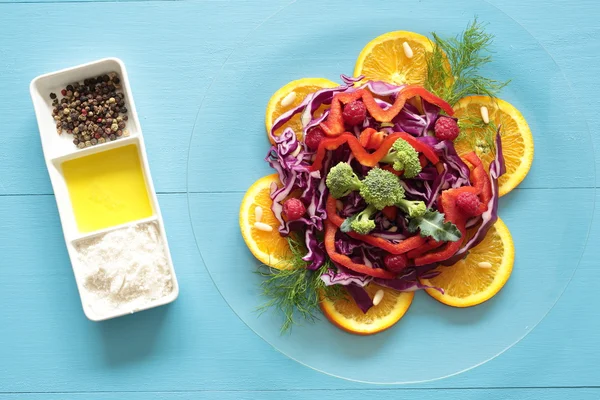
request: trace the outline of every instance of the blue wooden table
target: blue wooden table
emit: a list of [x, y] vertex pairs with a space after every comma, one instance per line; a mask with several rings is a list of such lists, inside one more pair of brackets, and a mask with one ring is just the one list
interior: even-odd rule
[[[289, 1], [211, 0], [185, 1], [60, 1], [0, 0], [0, 272], [0, 399], [145, 399], [346, 399], [350, 398], [491, 399], [599, 399], [600, 391], [598, 299], [600, 219], [596, 214], [587, 248], [575, 276], [557, 305], [532, 333], [500, 357], [461, 375], [430, 383], [397, 387], [381, 387], [349, 382], [320, 374], [284, 357], [247, 328], [228, 307], [210, 280], [197, 251], [187, 211], [186, 180], [187, 149], [198, 106], [225, 59], [246, 34]], [[40, 145], [27, 85], [35, 75], [107, 56], [119, 56], [127, 64], [179, 280], [183, 283], [180, 298], [173, 305], [100, 324], [87, 321], [82, 314]], [[600, 49], [600, 3], [593, 0], [549, 0], [540, 4], [532, 0], [492, 1], [537, 37], [563, 70], [580, 102], [580, 116], [588, 121], [596, 148], [600, 145], [597, 133]], [[398, 5], [410, 7], [410, 1]]]

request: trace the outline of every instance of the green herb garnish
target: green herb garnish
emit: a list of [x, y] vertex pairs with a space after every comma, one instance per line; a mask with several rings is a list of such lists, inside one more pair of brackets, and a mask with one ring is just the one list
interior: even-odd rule
[[495, 154], [495, 138], [498, 131], [498, 126], [491, 120], [486, 124], [479, 116], [475, 117], [467, 116], [459, 119], [458, 123], [460, 130], [460, 134], [456, 141], [466, 140], [469, 144], [469, 147], [474, 150], [480, 155], [490, 153]]
[[503, 82], [483, 77], [479, 75], [480, 68], [489, 63], [491, 59], [489, 47], [493, 40], [494, 36], [484, 31], [484, 25], [478, 22], [476, 18], [467, 27], [465, 31], [453, 38], [443, 40], [436, 32], [432, 33], [434, 45], [434, 50], [427, 59], [427, 74], [424, 86], [428, 90], [453, 105], [462, 98], [468, 95], [486, 95], [494, 98], [498, 92], [510, 82]]
[[307, 253], [304, 244], [292, 237], [288, 237], [288, 241], [292, 255], [290, 259], [286, 261], [290, 268], [279, 270], [265, 265], [261, 266], [258, 273], [266, 279], [261, 283], [262, 295], [270, 299], [257, 309], [261, 314], [271, 308], [275, 309], [285, 317], [281, 329], [281, 333], [285, 333], [291, 330], [292, 326], [302, 320], [312, 322], [318, 318], [319, 302], [319, 291], [323, 290], [326, 296], [331, 299], [337, 299], [345, 297], [345, 292], [342, 287], [338, 285], [328, 286], [321, 280], [320, 276], [333, 266], [329, 259], [317, 271], [307, 270], [308, 263], [301, 258]]
[[444, 214], [437, 211], [429, 210], [422, 216], [410, 219], [408, 229], [411, 232], [415, 232], [419, 230], [422, 237], [429, 237], [437, 241], [452, 242], [458, 241], [462, 235], [456, 225], [451, 222], [444, 222]]

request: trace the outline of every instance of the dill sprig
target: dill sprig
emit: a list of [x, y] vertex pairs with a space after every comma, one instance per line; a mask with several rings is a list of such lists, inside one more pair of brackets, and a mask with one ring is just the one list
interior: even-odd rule
[[478, 155], [485, 154], [491, 152], [495, 155], [495, 138], [499, 127], [491, 120], [487, 124], [482, 120], [480, 116], [466, 116], [459, 119], [458, 123], [460, 130], [459, 137], [455, 140], [459, 141], [466, 140], [469, 144], [470, 148], [477, 151]]
[[427, 59], [427, 74], [425, 82], [425, 88], [453, 105], [462, 98], [468, 95], [484, 95], [495, 97], [498, 92], [510, 82], [503, 82], [483, 77], [479, 73], [480, 68], [489, 63], [491, 59], [489, 47], [493, 40], [494, 36], [484, 31], [484, 24], [479, 23], [475, 18], [461, 34], [449, 39], [442, 39], [436, 32], [432, 33], [434, 45], [434, 50]]
[[313, 271], [307, 269], [308, 263], [301, 258], [307, 253], [304, 244], [290, 236], [288, 240], [292, 255], [285, 263], [288, 267], [281, 270], [262, 265], [257, 272], [266, 279], [261, 283], [262, 294], [269, 299], [257, 309], [261, 314], [269, 309], [273, 308], [282, 315], [284, 319], [281, 329], [282, 334], [290, 331], [293, 325], [302, 320], [312, 322], [318, 318], [319, 302], [320, 304], [319, 292], [323, 291], [326, 297], [333, 299], [345, 298], [345, 291], [338, 285], [328, 286], [321, 280], [320, 276], [333, 266], [329, 259], [317, 270]]

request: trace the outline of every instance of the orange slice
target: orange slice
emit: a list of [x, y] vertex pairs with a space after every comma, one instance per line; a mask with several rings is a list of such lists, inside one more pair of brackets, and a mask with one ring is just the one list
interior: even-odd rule
[[507, 172], [499, 180], [499, 195], [502, 196], [508, 193], [524, 180], [531, 167], [534, 155], [534, 144], [531, 131], [524, 117], [516, 108], [506, 101], [485, 96], [469, 96], [459, 100], [454, 107], [456, 118], [469, 120], [469, 126], [476, 125], [464, 131], [455, 142], [455, 146], [459, 155], [475, 150], [487, 169], [494, 156], [493, 133], [482, 127], [483, 125], [470, 122], [481, 121], [481, 106], [488, 108], [489, 120], [497, 126], [501, 126], [501, 138]]
[[[240, 229], [244, 240], [247, 246], [254, 256], [263, 263], [269, 266], [279, 269], [283, 269], [287, 268], [286, 261], [293, 257], [286, 238], [281, 236], [278, 231], [279, 223], [271, 210], [272, 201], [270, 197], [270, 188], [272, 183], [280, 184], [277, 174], [272, 174], [259, 179], [248, 189], [242, 201], [240, 209], [239, 220]], [[255, 228], [256, 217], [255, 215], [257, 206], [261, 207], [262, 211], [262, 217], [260, 222], [269, 226], [273, 230], [267, 231]]]
[[323, 312], [329, 321], [341, 329], [354, 334], [363, 335], [368, 335], [377, 333], [387, 329], [400, 320], [404, 315], [410, 306], [414, 296], [414, 292], [400, 292], [371, 283], [365, 288], [372, 299], [380, 289], [384, 294], [379, 304], [371, 308], [367, 313], [363, 313], [352, 299], [348, 298], [332, 301], [327, 298], [321, 293], [321, 301], [320, 305]]
[[437, 300], [447, 305], [457, 307], [468, 307], [480, 304], [488, 300], [498, 293], [508, 280], [512, 272], [514, 261], [514, 245], [510, 232], [504, 223], [499, 218], [482, 242], [471, 250], [466, 258], [449, 267], [439, 266], [441, 274], [434, 278], [420, 280], [423, 284], [444, 289], [444, 295], [434, 289], [426, 289], [427, 293]]
[[[276, 91], [270, 99], [267, 105], [265, 122], [267, 133], [270, 132], [275, 120], [284, 113], [297, 106], [310, 94], [324, 88], [333, 88], [340, 85], [325, 78], [303, 78], [288, 83]], [[288, 127], [292, 128], [300, 141], [302, 138], [302, 132], [301, 113], [298, 113], [289, 121], [275, 131], [275, 135], [278, 136]], [[322, 106], [313, 113], [314, 117], [320, 116], [329, 106]], [[274, 143], [270, 136], [269, 134], [269, 140]], [[295, 94], [287, 97], [293, 92]], [[291, 102], [289, 100], [293, 98]]]
[[[394, 31], [379, 36], [368, 43], [360, 53], [355, 65], [354, 76], [365, 75], [365, 80], [380, 80], [395, 84], [412, 84], [423, 85], [427, 74], [427, 54], [433, 52], [433, 45], [428, 37], [412, 32], [406, 31]], [[412, 58], [408, 57], [405, 50], [406, 46], [410, 47]]]

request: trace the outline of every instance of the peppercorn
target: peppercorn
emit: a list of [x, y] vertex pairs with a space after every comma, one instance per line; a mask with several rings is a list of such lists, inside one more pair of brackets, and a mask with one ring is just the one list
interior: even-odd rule
[[90, 141], [92, 145], [96, 145], [98, 142], [96, 138], [92, 138], [91, 141]]
[[123, 131], [121, 130], [117, 130], [117, 131], [116, 133], [117, 137], [121, 137], [123, 135]]
[[83, 149], [85, 147], [85, 143], [83, 142], [79, 142], [77, 145], [77, 146], [79, 149]]
[[66, 90], [69, 91], [73, 91], [74, 89], [72, 85], [70, 84], [66, 86]]
[[126, 107], [122, 107], [120, 111], [122, 113], [127, 113], [127, 111], [128, 111]]
[[91, 145], [91, 141], [87, 140], [85, 142], [85, 147], [91, 147], [92, 143]]
[[101, 144], [106, 142], [105, 138], [102, 137], [98, 139], [98, 143], [99, 143]]
[[56, 93], [52, 92], [51, 94], [50, 92], [50, 98], [53, 100], [57, 98], [57, 97]]
[[116, 139], [116, 138], [115, 134], [111, 134], [109, 137], [111, 141], [117, 140]]
[[74, 140], [73, 138], [73, 143], [76, 145], [80, 144], [79, 143], [79, 141], [76, 137]]

